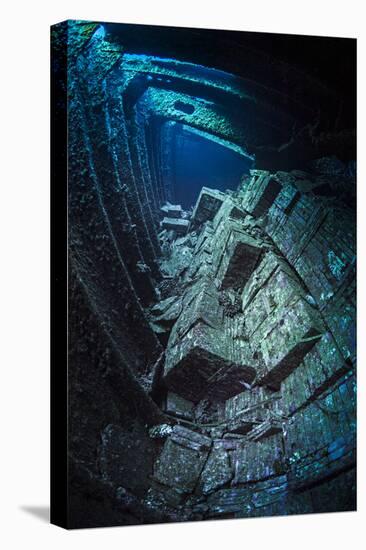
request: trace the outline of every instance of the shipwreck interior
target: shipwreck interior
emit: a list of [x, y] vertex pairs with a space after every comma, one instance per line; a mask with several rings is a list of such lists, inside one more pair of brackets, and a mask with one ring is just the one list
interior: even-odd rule
[[69, 527], [77, 527], [236, 518], [354, 510], [356, 506], [355, 239], [355, 44], [353, 40], [68, 21], [53, 28], [53, 79], [62, 79], [62, 44], [67, 43], [68, 102], [57, 107], [68, 110], [69, 388]]

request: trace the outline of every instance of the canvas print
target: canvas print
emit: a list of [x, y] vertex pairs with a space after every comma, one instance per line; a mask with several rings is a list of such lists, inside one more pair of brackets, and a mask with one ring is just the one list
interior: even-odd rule
[[52, 521], [67, 528], [76, 528], [351, 511], [356, 510], [356, 224], [356, 39], [78, 21], [70, 20], [51, 28], [53, 277], [52, 446]]

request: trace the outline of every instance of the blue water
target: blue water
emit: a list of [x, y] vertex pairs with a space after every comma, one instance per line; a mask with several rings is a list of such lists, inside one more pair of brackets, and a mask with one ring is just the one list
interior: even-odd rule
[[222, 145], [186, 130], [181, 124], [175, 124], [173, 138], [170, 144], [171, 150], [172, 173], [174, 174], [173, 189], [174, 202], [181, 204], [183, 208], [187, 209], [195, 203], [202, 188], [204, 186], [224, 191], [228, 189], [236, 190], [243, 175], [248, 173], [253, 164], [252, 160]]

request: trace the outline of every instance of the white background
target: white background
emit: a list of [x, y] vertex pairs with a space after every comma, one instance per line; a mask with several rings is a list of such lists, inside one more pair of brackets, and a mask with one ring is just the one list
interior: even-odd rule
[[243, 548], [320, 549], [324, 550], [360, 548], [365, 542], [365, 438], [359, 436], [359, 512], [284, 518], [243, 520], [174, 525], [97, 529], [68, 532], [47, 523], [47, 508], [49, 501], [49, 25], [70, 18], [138, 23], [358, 37], [359, 53], [359, 220], [359, 387], [359, 434], [365, 433], [365, 408], [363, 400], [365, 347], [364, 343], [365, 311], [365, 232], [365, 164], [361, 155], [365, 147], [364, 132], [365, 70], [365, 18], [362, 13], [362, 1], [291, 0], [214, 1], [100, 0], [20, 1], [8, 0], [2, 3], [0, 32], [1, 46], [0, 126], [1, 130], [0, 197], [1, 318], [0, 433], [0, 539], [2, 548], [90, 548], [120, 548], [125, 546], [155, 548]]

